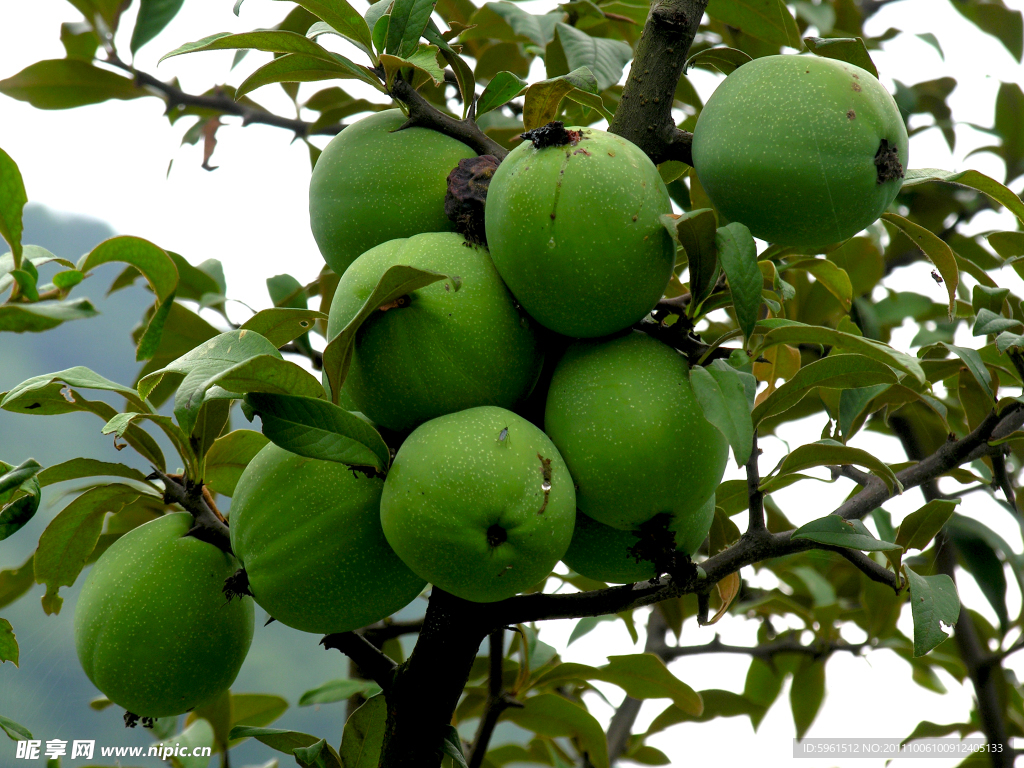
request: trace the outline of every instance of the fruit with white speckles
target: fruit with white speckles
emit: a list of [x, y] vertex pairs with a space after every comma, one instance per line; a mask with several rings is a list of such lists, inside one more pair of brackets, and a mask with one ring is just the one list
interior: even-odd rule
[[[576, 572], [586, 577], [610, 583], [626, 584], [650, 579], [658, 575], [654, 563], [648, 559], [639, 558], [631, 551], [641, 539], [634, 532], [616, 529], [596, 521], [578, 511], [571, 545], [561, 561]], [[675, 536], [675, 549], [690, 556], [697, 550], [708, 534], [715, 512], [715, 498], [713, 494], [697, 512], [683, 516], [671, 518], [665, 528]]]
[[383, 479], [364, 476], [343, 464], [298, 456], [270, 443], [253, 458], [240, 477], [231, 507], [231, 546], [244, 565], [255, 601], [279, 622], [306, 632], [328, 634], [356, 629], [384, 619], [416, 598], [426, 584], [403, 564], [386, 542], [380, 525], [379, 508]]
[[533, 586], [547, 575], [569, 547], [575, 519], [575, 493], [570, 473], [554, 445], [540, 429], [510, 411], [486, 405], [430, 420], [412, 433], [401, 446], [385, 482], [381, 505], [381, 522], [389, 543], [410, 568], [437, 587], [470, 601], [489, 602], [504, 599]]
[[705, 419], [690, 385], [687, 359], [670, 347], [641, 332], [635, 331], [609, 340], [573, 342], [557, 366], [549, 389], [545, 410], [545, 429], [565, 460], [577, 486], [577, 507], [598, 522], [623, 530], [634, 530], [660, 513], [667, 512], [682, 518], [698, 514], [721, 480], [726, 465], [728, 445], [722, 434]]
[[388, 268], [401, 263], [460, 277], [462, 286], [457, 290], [445, 280], [411, 292], [405, 303], [374, 314], [360, 327], [344, 390], [363, 414], [376, 424], [395, 430], [409, 429], [434, 417], [485, 404], [512, 408], [531, 391], [541, 370], [542, 358], [535, 323], [517, 307], [483, 248], [471, 245], [455, 233], [430, 233], [385, 243], [360, 256], [341, 279], [329, 313], [328, 338], [333, 339], [362, 306]]
[[700, 114], [694, 130], [692, 153], [697, 176], [714, 205], [730, 220], [744, 223], [755, 236], [774, 243], [816, 250], [848, 238], [876, 221], [898, 194], [908, 162], [908, 137], [905, 124], [892, 97], [871, 73], [846, 62], [812, 56], [780, 55], [758, 58], [738, 68], [721, 83]]
[[460, 160], [477, 155], [466, 144], [433, 130], [417, 127], [396, 131], [407, 119], [400, 110], [392, 109], [362, 119], [349, 126], [331, 141], [317, 160], [310, 182], [309, 203], [311, 229], [325, 261], [339, 275], [363, 252], [383, 242], [424, 232], [453, 231], [454, 226], [445, 215], [444, 206], [448, 175]]
[[659, 216], [672, 212], [670, 198], [656, 167], [639, 148], [619, 136], [591, 128], [580, 128], [575, 143], [537, 148], [527, 139], [506, 156], [490, 182], [485, 209], [486, 233], [491, 255], [499, 273], [522, 306], [542, 325], [571, 337], [598, 337], [626, 328], [644, 317], [661, 298], [671, 276], [676, 249]]
[[115, 704], [141, 717], [163, 717], [181, 714], [216, 697], [233, 682], [247, 654], [253, 636], [254, 612], [251, 598], [227, 600], [222, 590], [224, 581], [239, 568], [235, 558], [211, 544], [185, 535], [194, 522], [188, 513], [170, 513], [125, 533], [101, 556], [88, 575], [77, 602], [74, 618], [75, 645], [80, 662], [88, 678]]

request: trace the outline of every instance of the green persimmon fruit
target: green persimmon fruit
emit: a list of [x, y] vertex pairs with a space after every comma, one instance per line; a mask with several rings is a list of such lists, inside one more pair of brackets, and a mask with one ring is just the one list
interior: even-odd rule
[[470, 601], [489, 602], [504, 599], [536, 584], [550, 572], [569, 546], [575, 519], [575, 494], [570, 473], [554, 445], [539, 428], [508, 410], [485, 405], [436, 418], [418, 427], [402, 444], [385, 481], [379, 516], [388, 542], [412, 570], [437, 587]]
[[777, 244], [816, 250], [851, 237], [877, 220], [898, 194], [908, 162], [908, 134], [898, 107], [879, 81], [866, 70], [842, 61], [812, 56], [778, 55], [759, 58], [740, 66], [719, 85], [698, 117], [691, 150], [697, 176], [714, 205], [726, 218], [745, 224], [755, 236]]
[[341, 276], [352, 261], [362, 253], [383, 242], [424, 232], [453, 231], [454, 226], [445, 215], [444, 206], [448, 175], [461, 159], [477, 155], [464, 143], [436, 131], [419, 127], [397, 130], [407, 119], [398, 108], [380, 112], [353, 123], [330, 141], [316, 162], [310, 181], [309, 204], [311, 229], [324, 259], [334, 272]]
[[425, 582], [409, 570], [388, 545], [381, 528], [379, 510], [383, 479], [358, 473], [343, 464], [295, 455], [270, 443], [253, 458], [240, 477], [231, 505], [231, 546], [246, 568], [250, 589], [257, 603], [279, 622], [303, 631], [324, 634], [348, 631], [377, 622], [406, 606], [423, 590]]
[[492, 260], [512, 293], [530, 315], [547, 328], [571, 337], [599, 337], [625, 328], [642, 319], [661, 298], [671, 276], [676, 248], [659, 218], [672, 211], [669, 195], [656, 167], [638, 147], [617, 135], [590, 128], [569, 128], [568, 135], [576, 139], [563, 146], [536, 147], [530, 140], [524, 141], [505, 158], [490, 181], [485, 208], [485, 227]]
[[171, 513], [146, 523], [124, 534], [102, 555], [90, 571], [79, 596], [74, 615], [74, 632], [77, 655], [88, 678], [115, 704], [141, 717], [161, 717], [179, 715], [217, 696], [232, 684], [247, 654], [253, 637], [254, 615], [252, 600], [246, 597], [228, 601], [223, 591], [224, 581], [239, 568], [235, 558], [211, 544], [186, 535], [194, 520], [188, 513]]
[[[654, 563], [645, 559], [639, 559], [631, 553], [631, 549], [641, 540], [634, 532], [617, 529], [594, 520], [577, 510], [576, 522], [570, 547], [561, 560], [575, 572], [589, 578], [610, 583], [626, 584], [650, 579], [658, 575]], [[677, 551], [692, 555], [697, 550], [708, 534], [715, 513], [715, 498], [714, 493], [697, 511], [683, 516], [672, 516], [666, 529], [674, 534]]]
[[681, 518], [697, 513], [719, 485], [726, 465], [728, 445], [724, 437], [704, 416], [691, 387], [687, 359], [672, 348], [637, 330], [608, 340], [573, 342], [553, 373], [545, 408], [545, 429], [566, 462], [577, 487], [577, 507], [594, 520], [622, 530], [635, 530], [658, 514], [666, 512]]
[[329, 312], [328, 338], [332, 340], [358, 312], [388, 268], [395, 265], [409, 265], [460, 277], [462, 286], [457, 290], [447, 279], [413, 291], [402, 304], [373, 314], [358, 330], [353, 357], [343, 391], [372, 422], [389, 429], [404, 430], [441, 415], [481, 405], [512, 407], [532, 391], [543, 362], [536, 325], [518, 308], [483, 248], [468, 244], [462, 236], [452, 233], [426, 233], [381, 244], [360, 256], [342, 276]]

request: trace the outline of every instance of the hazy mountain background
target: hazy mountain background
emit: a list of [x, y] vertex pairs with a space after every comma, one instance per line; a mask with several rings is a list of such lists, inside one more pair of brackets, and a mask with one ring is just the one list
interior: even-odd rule
[[[65, 601], [60, 615], [46, 617], [39, 602], [45, 589], [39, 584], [17, 602], [0, 609], [0, 614], [11, 622], [20, 645], [20, 669], [9, 663], [0, 664], [0, 713], [26, 726], [36, 739], [95, 739], [98, 747], [90, 765], [114, 765], [113, 759], [100, 760], [99, 746], [147, 746], [154, 741], [152, 733], [140, 727], [126, 730], [119, 707], [94, 712], [87, 704], [99, 694], [77, 662], [73, 639], [73, 613], [84, 574], [73, 588], [61, 589]], [[114, 265], [102, 268], [75, 290], [74, 297], [89, 297], [101, 314], [94, 318], [66, 323], [50, 331], [36, 334], [0, 333], [0, 393], [30, 377], [83, 365], [110, 379], [131, 385], [138, 369], [130, 333], [153, 300], [151, 293], [137, 286], [104, 296], [119, 269]], [[277, 623], [263, 627], [267, 614], [257, 607], [255, 639], [233, 689], [237, 692], [273, 693], [284, 696], [292, 706], [273, 726], [318, 734], [337, 748], [345, 719], [344, 703], [297, 708], [300, 694], [329, 680], [347, 677], [347, 659], [338, 652], [321, 649], [318, 636], [295, 631]], [[110, 437], [99, 434], [102, 422], [91, 414], [31, 416], [0, 411], [0, 459], [16, 465], [30, 456], [46, 467], [81, 455], [148, 468], [131, 449], [117, 452]], [[103, 222], [55, 212], [37, 204], [26, 208], [24, 242], [41, 245], [61, 257], [74, 260], [115, 233]], [[20, 566], [32, 552], [42, 531], [66, 502], [61, 497], [71, 483], [45, 488], [41, 507], [31, 523], [0, 545], [0, 570]], [[232, 766], [259, 765], [280, 756], [282, 768], [293, 761], [251, 739], [232, 752]], [[155, 758], [121, 759], [122, 766], [145, 768], [168, 765]], [[14, 743], [0, 738], [0, 764], [13, 765]], [[86, 765], [85, 760], [64, 760], [65, 767]], [[205, 260], [210, 254], [191, 254], [193, 264]], [[169, 445], [162, 445], [168, 458], [174, 453]], [[119, 408], [124, 402], [110, 397], [110, 403]], [[408, 612], [423, 611], [416, 604]], [[219, 756], [210, 765], [220, 765]]]

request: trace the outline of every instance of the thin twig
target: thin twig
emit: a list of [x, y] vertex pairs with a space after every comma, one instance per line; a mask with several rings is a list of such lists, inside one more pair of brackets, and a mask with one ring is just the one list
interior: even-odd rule
[[385, 693], [389, 690], [392, 684], [397, 666], [393, 660], [361, 635], [356, 632], [345, 632], [325, 635], [319, 643], [327, 649], [337, 649], [354, 661], [368, 678], [375, 681]]
[[178, 504], [193, 516], [194, 523], [187, 535], [209, 543], [228, 553], [232, 553], [229, 530], [224, 520], [210, 503], [212, 499], [202, 486], [188, 487], [175, 478], [154, 467], [152, 473], [146, 478], [150, 480], [159, 479], [164, 485], [164, 502], [168, 504], [174, 503]]
[[468, 768], [481, 768], [489, 743], [501, 714], [510, 707], [520, 707], [524, 705], [505, 692], [503, 687], [504, 627], [492, 631], [489, 636], [489, 694], [487, 707], [484, 715], [481, 719], [472, 745], [468, 762]]

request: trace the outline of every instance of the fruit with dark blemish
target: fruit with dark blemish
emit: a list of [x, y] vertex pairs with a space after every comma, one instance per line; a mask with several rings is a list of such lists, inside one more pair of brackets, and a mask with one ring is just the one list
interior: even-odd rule
[[812, 253], [853, 236], [877, 220], [898, 194], [908, 163], [908, 138], [905, 124], [892, 97], [871, 73], [843, 61], [811, 56], [783, 55], [758, 58], [736, 69], [719, 86], [702, 111], [695, 127], [692, 151], [697, 176], [710, 199], [725, 218], [745, 224], [756, 237], [781, 245], [796, 246]]
[[380, 525], [379, 506], [384, 480], [355, 471], [347, 465], [295, 455], [270, 443], [253, 458], [241, 475], [231, 504], [231, 545], [247, 571], [250, 589], [257, 603], [282, 624], [307, 632], [325, 634], [352, 630], [377, 622], [405, 606], [419, 595], [426, 583], [410, 571], [389, 547]]
[[675, 247], [659, 217], [671, 211], [670, 199], [656, 167], [640, 149], [620, 136], [589, 128], [577, 128], [580, 137], [576, 143], [538, 148], [526, 139], [505, 158], [492, 179], [485, 209], [486, 231], [492, 259], [505, 282], [526, 311], [543, 326], [572, 337], [598, 337], [626, 328], [644, 317], [664, 294], [674, 262]]
[[181, 714], [215, 698], [232, 684], [248, 652], [253, 635], [254, 613], [252, 598], [242, 597], [228, 601], [222, 590], [225, 580], [238, 571], [238, 560], [211, 544], [186, 535], [194, 521], [188, 513], [170, 513], [133, 529], [114, 542], [91, 569], [77, 601], [74, 618], [75, 645], [82, 668], [95, 686], [117, 705], [140, 717], [163, 717]]
[[[586, 577], [610, 583], [626, 584], [651, 579], [658, 575], [656, 565], [649, 559], [638, 558], [632, 551], [640, 540], [634, 532], [614, 528], [596, 521], [578, 511], [571, 545], [561, 560], [574, 571]], [[706, 537], [714, 516], [715, 498], [713, 494], [696, 513], [680, 517], [672, 516], [666, 528], [666, 533], [674, 538], [675, 549], [682, 554], [693, 555]]]
[[398, 108], [375, 114], [355, 122], [331, 140], [318, 159], [311, 176], [309, 195], [310, 226], [325, 261], [339, 275], [363, 252], [383, 242], [424, 232], [454, 231], [455, 226], [446, 215], [444, 206], [448, 174], [462, 159], [475, 157], [476, 153], [463, 143], [433, 130], [417, 127], [397, 130], [407, 119]]
[[[403, 443], [386, 478], [380, 508], [380, 518], [387, 541], [412, 571], [443, 590], [477, 603], [504, 599], [535, 585], [552, 570], [569, 546], [575, 521], [576, 494], [567, 466], [548, 437], [531, 422], [498, 407], [478, 407], [434, 419], [418, 427]], [[507, 428], [504, 442], [495, 438]]]
[[558, 448], [576, 482], [578, 508], [594, 520], [622, 530], [634, 530], [660, 513], [670, 513], [684, 520], [699, 513], [720, 482], [725, 469], [728, 447], [725, 438], [703, 415], [690, 384], [688, 362], [679, 352], [639, 331], [607, 340], [578, 341], [571, 344], [554, 371], [545, 406], [545, 431]]
[[543, 360], [536, 333], [541, 330], [518, 309], [483, 247], [471, 245], [455, 233], [429, 233], [385, 243], [360, 256], [341, 278], [332, 303], [328, 324], [328, 338], [332, 340], [359, 310], [387, 269], [395, 265], [409, 265], [461, 277], [461, 288], [453, 291], [440, 281], [411, 292], [405, 305], [373, 314], [358, 330], [353, 357], [343, 391], [372, 422], [393, 430], [406, 430], [437, 416], [480, 405], [515, 406], [534, 387]]

